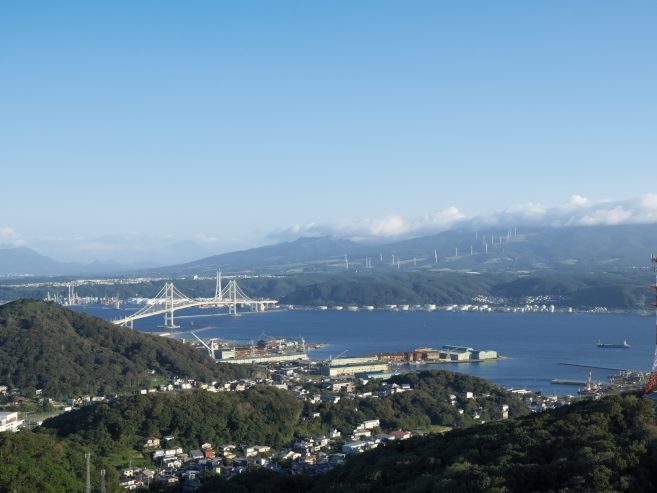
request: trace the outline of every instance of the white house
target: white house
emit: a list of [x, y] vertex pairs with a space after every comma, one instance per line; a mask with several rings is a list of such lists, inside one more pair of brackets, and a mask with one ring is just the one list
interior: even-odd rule
[[24, 421], [18, 419], [18, 412], [0, 412], [0, 432], [8, 432], [6, 431], [14, 432], [18, 431], [19, 427], [23, 425]]

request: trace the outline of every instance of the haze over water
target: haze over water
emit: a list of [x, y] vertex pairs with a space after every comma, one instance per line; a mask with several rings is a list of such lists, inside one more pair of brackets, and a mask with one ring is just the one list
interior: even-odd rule
[[[563, 395], [576, 392], [577, 387], [550, 384], [553, 378], [583, 380], [587, 377], [587, 367], [560, 366], [560, 362], [620, 369], [649, 370], [654, 352], [654, 322], [653, 318], [624, 314], [553, 313], [547, 314], [416, 312], [355, 312], [282, 311], [258, 313], [244, 313], [237, 317], [230, 317], [212, 310], [191, 309], [178, 312], [177, 324], [182, 326], [176, 337], [191, 339], [190, 328], [202, 338], [220, 338], [247, 342], [259, 338], [263, 332], [268, 336], [299, 340], [302, 335], [306, 341], [327, 343], [326, 347], [309, 353], [312, 359], [328, 358], [347, 350], [346, 356], [364, 356], [379, 352], [408, 351], [422, 346], [439, 347], [444, 344], [469, 346], [478, 349], [492, 349], [509, 358], [491, 362], [431, 365], [427, 367], [463, 372], [507, 387], [525, 388]], [[161, 331], [162, 317], [153, 317], [135, 322], [135, 329], [147, 332]], [[109, 319], [115, 318], [128, 311], [94, 307], [77, 307], [82, 311]], [[607, 343], [622, 343], [625, 339], [632, 346], [628, 349], [602, 349], [595, 347], [598, 340]], [[602, 381], [615, 372], [609, 370], [593, 369], [593, 378]]]

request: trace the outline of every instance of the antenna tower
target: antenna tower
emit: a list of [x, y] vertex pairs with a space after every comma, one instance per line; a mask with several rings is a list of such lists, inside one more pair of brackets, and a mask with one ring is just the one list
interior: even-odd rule
[[101, 477], [101, 480], [100, 493], [106, 493], [106, 484], [105, 479], [106, 475], [106, 471], [105, 469], [101, 469], [100, 473]]
[[653, 289], [655, 289], [655, 301], [653, 304], [656, 308], [655, 312], [656, 320], [656, 341], [655, 356], [653, 362], [652, 369], [646, 386], [644, 389], [644, 395], [645, 395], [653, 391], [657, 385], [657, 257], [651, 254], [651, 262], [655, 270], [655, 282], [652, 286]]

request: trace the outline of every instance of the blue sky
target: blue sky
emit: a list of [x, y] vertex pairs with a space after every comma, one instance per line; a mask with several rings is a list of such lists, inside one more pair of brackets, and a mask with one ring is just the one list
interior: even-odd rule
[[463, 218], [516, 211], [528, 203], [559, 211], [575, 194], [597, 202], [637, 200], [654, 190], [652, 173], [657, 153], [657, 63], [657, 2], [335, 2], [165, 2], [159, 1], [63, 2], [7, 1], [0, 3], [0, 242], [35, 246], [46, 253], [83, 259], [117, 257], [116, 244], [192, 241], [214, 251], [227, 251], [311, 231], [391, 236], [403, 225], [433, 222], [438, 229]]

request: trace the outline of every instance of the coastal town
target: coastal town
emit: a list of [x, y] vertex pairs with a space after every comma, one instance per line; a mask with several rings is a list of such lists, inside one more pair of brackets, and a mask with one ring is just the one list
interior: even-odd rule
[[[139, 467], [126, 464], [119, 465], [120, 485], [127, 490], [136, 490], [156, 482], [169, 485], [179, 484], [183, 491], [192, 492], [200, 487], [202, 478], [212, 475], [230, 478], [252, 468], [264, 468], [286, 474], [322, 474], [343, 463], [348, 455], [356, 454], [415, 436], [444, 431], [450, 428], [428, 430], [388, 429], [378, 417], [364, 420], [345, 432], [335, 429], [323, 435], [298, 437], [278, 450], [268, 443], [199, 443], [196, 448], [185, 449], [177, 442], [175, 434], [145, 437], [139, 445], [143, 460]], [[290, 393], [304, 404], [303, 421], [321, 420], [319, 405], [329, 410], [343, 400], [357, 403], [369, 399], [386, 399], [396, 395], [416, 391], [410, 384], [389, 382], [390, 378], [410, 369], [391, 370], [388, 362], [402, 356], [395, 354], [372, 358], [337, 358], [323, 365], [314, 365], [304, 361], [271, 362], [261, 366], [263, 377], [238, 380], [221, 384], [214, 382], [207, 383], [179, 378], [139, 389], [137, 393], [143, 395], [179, 392], [244, 392], [259, 386], [270, 386]], [[482, 406], [490, 396], [467, 390], [447, 395], [446, 401], [459, 415], [466, 415], [474, 423], [484, 423]], [[60, 413], [118, 399], [120, 395], [81, 395], [60, 403], [41, 396], [38, 390], [32, 400], [42, 405], [47, 404]], [[512, 390], [528, 407], [536, 412], [569, 404], [574, 398], [537, 394], [524, 389]], [[42, 423], [27, 416], [19, 420], [19, 412], [2, 412], [0, 425], [3, 431], [16, 431], [22, 427], [34, 428]], [[440, 350], [421, 348], [403, 355], [413, 360], [420, 361], [439, 357], [444, 353], [462, 354], [461, 348], [447, 347]], [[18, 390], [0, 387], [4, 401], [20, 405], [31, 401]], [[509, 418], [509, 405], [501, 404], [491, 418], [500, 420]]]

